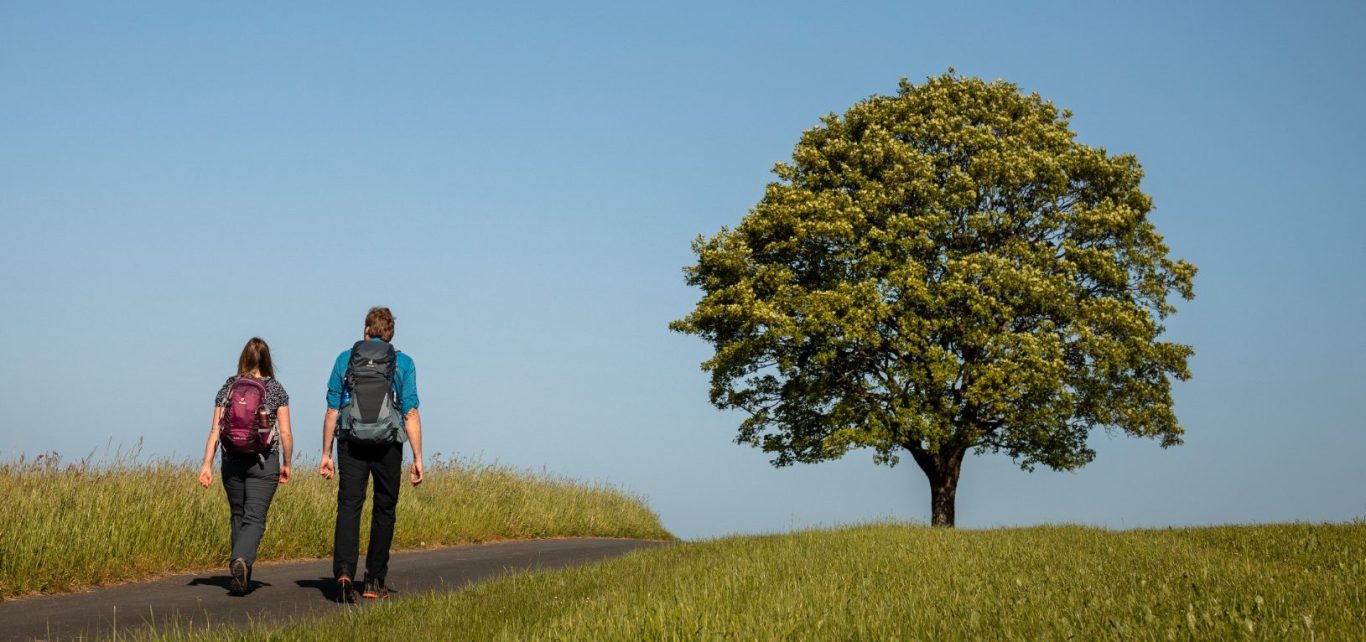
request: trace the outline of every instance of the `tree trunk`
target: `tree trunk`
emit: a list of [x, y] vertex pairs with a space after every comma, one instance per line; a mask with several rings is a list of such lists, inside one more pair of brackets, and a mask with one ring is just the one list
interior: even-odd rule
[[918, 447], [909, 449], [914, 459], [926, 475], [929, 482], [931, 494], [931, 526], [952, 528], [955, 523], [955, 504], [956, 488], [961, 471], [961, 463], [967, 449], [955, 449], [933, 453], [928, 452]]

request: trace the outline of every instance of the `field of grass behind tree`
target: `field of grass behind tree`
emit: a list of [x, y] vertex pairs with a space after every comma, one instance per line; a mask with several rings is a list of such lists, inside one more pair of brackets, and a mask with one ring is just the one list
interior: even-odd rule
[[[114, 463], [96, 464], [88, 460], [64, 465], [54, 454], [0, 464], [0, 494], [8, 517], [0, 520], [0, 599], [33, 592], [61, 592], [88, 586], [143, 578], [170, 571], [226, 566], [228, 553], [228, 507], [216, 468], [214, 484], [207, 491], [196, 484], [198, 465], [162, 460], [139, 462], [135, 456], [114, 456]], [[400, 494], [394, 550], [495, 540], [571, 536], [672, 539], [642, 500], [616, 488], [474, 462], [429, 460], [423, 485], [415, 488], [405, 484]], [[336, 481], [322, 480], [316, 471], [316, 462], [297, 462], [292, 481], [277, 491], [259, 553], [259, 560], [330, 557], [335, 513]], [[362, 538], [368, 534], [368, 500], [362, 523]]]
[[1070, 526], [972, 531], [884, 525], [759, 537], [740, 537], [640, 551], [595, 566], [512, 576], [454, 593], [425, 595], [360, 609], [339, 606], [340, 614], [241, 631], [164, 632], [158, 639], [309, 640], [331, 642], [363, 631], [365, 639], [550, 640], [1065, 640], [1069, 639], [1206, 640], [1358, 640], [1366, 630], [1366, 522], [1332, 525], [1279, 525], [1116, 531]]

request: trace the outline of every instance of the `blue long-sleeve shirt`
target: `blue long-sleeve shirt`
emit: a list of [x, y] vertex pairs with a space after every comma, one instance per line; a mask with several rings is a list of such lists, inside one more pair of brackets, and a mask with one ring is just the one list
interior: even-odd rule
[[[418, 408], [419, 400], [417, 389], [415, 365], [411, 357], [399, 351], [396, 356], [394, 384], [401, 412], [405, 416], [411, 410]], [[329, 409], [340, 409], [345, 376], [351, 358], [351, 350], [347, 349], [337, 357], [329, 379], [326, 398]], [[372, 338], [371, 341], [383, 341], [378, 338]]]

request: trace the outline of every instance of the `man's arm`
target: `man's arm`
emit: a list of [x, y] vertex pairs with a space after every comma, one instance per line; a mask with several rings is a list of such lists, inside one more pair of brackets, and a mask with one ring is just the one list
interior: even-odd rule
[[414, 462], [410, 472], [410, 482], [415, 486], [422, 483], [424, 474], [423, 469], [423, 461], [421, 443], [421, 423], [420, 414], [418, 408], [413, 408], [406, 414], [404, 427], [413, 455]]
[[323, 440], [322, 457], [320, 465], [320, 474], [326, 479], [331, 479], [335, 472], [332, 454], [333, 440], [337, 418], [339, 413], [338, 409], [328, 408], [324, 416], [323, 429]]
[[349, 352], [343, 352], [336, 361], [329, 379], [326, 398], [328, 408], [324, 416], [322, 457], [319, 472], [326, 479], [330, 479], [334, 476], [335, 470], [332, 454], [335, 431], [344, 384], [346, 362], [349, 356]]
[[412, 450], [414, 463], [410, 472], [410, 480], [413, 485], [419, 485], [423, 480], [423, 461], [421, 443], [421, 420], [418, 407], [420, 402], [417, 391], [416, 372], [415, 364], [411, 358], [401, 354], [398, 363], [399, 403], [404, 414], [404, 429]]

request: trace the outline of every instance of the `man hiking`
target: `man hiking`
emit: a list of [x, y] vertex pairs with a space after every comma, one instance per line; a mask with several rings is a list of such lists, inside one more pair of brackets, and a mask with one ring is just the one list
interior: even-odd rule
[[[354, 602], [361, 512], [369, 479], [374, 479], [372, 516], [362, 596], [366, 598], [383, 598], [389, 595], [385, 582], [399, 496], [403, 441], [409, 442], [414, 457], [409, 479], [415, 487], [423, 481], [421, 427], [414, 361], [409, 356], [393, 349], [394, 317], [387, 307], [373, 307], [367, 312], [363, 339], [339, 355], [329, 377], [320, 473], [327, 480], [340, 473], [334, 541], [334, 570], [338, 602]], [[332, 454], [334, 434], [338, 445], [335, 467]]]

